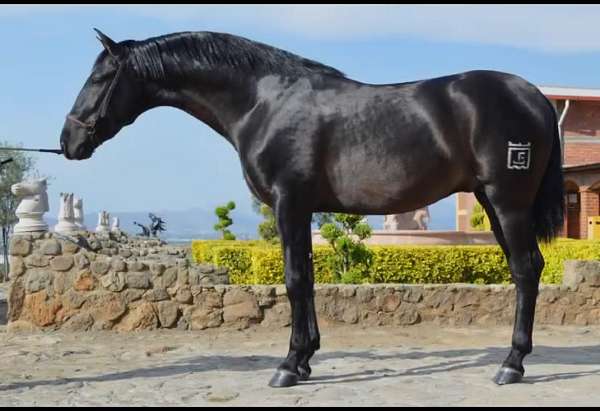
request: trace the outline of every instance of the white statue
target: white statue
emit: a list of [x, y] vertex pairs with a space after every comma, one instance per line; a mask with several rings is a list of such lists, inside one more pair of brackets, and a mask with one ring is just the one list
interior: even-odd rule
[[118, 233], [120, 230], [120, 222], [118, 217], [114, 217], [113, 220], [113, 222], [110, 231], [114, 233]]
[[25, 181], [11, 185], [11, 190], [14, 195], [18, 197], [23, 197], [15, 212], [20, 221], [14, 227], [14, 233], [43, 232], [48, 231], [48, 226], [43, 218], [43, 214], [49, 210], [46, 178], [37, 180]]
[[81, 198], [77, 197], [75, 197], [73, 202], [74, 214], [75, 225], [79, 228], [77, 229], [81, 231], [86, 231], [87, 229], [84, 223], [83, 202]]
[[110, 230], [109, 225], [109, 221], [110, 217], [108, 212], [104, 211], [100, 211], [98, 219], [98, 224], [96, 228], [96, 233], [108, 233]]
[[75, 218], [73, 202], [73, 193], [60, 193], [61, 199], [61, 203], [58, 218], [58, 224], [54, 227], [54, 231], [61, 234], [70, 234], [78, 231], [78, 227], [75, 223]]
[[430, 218], [430, 215], [427, 207], [425, 207], [418, 210], [416, 210], [413, 219], [417, 224], [419, 230], [427, 230]]
[[388, 215], [384, 216], [384, 230], [427, 230], [430, 216], [429, 214], [428, 207], [423, 207], [423, 208], [405, 213]]

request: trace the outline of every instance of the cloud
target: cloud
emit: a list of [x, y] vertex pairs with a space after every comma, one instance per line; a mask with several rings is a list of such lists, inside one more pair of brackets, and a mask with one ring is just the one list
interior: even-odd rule
[[266, 6], [224, 5], [220, 6], [143, 6], [130, 9], [133, 13], [172, 22], [195, 22], [219, 27], [235, 25], [251, 28], [269, 29], [321, 41], [369, 40], [390, 37], [409, 37], [437, 41], [447, 41], [517, 47], [552, 53], [587, 52], [600, 50], [600, 5], [386, 5], [376, 6], [354, 5], [280, 5]]
[[0, 7], [0, 18], [19, 18], [27, 15], [43, 13], [66, 13], [74, 11], [92, 14], [109, 10], [164, 22], [169, 27], [179, 30], [183, 24], [190, 29], [224, 31], [240, 33], [257, 30], [291, 35], [315, 41], [349, 41], [376, 40], [386, 38], [412, 38], [436, 41], [495, 45], [521, 48], [549, 53], [600, 52], [600, 5], [550, 5], [178, 5], [146, 5], [124, 6], [114, 5], [66, 6], [25, 5]]

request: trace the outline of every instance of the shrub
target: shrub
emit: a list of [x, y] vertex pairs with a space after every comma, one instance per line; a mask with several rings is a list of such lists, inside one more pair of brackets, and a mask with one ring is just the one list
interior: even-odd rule
[[192, 240], [192, 257], [195, 262], [212, 262], [213, 260], [214, 249], [225, 246], [231, 248], [237, 248], [254, 247], [263, 244], [263, 242], [255, 240], [238, 241], [222, 240]]
[[510, 272], [500, 247], [496, 246], [400, 246], [390, 247], [379, 246], [373, 247], [374, 259], [370, 276], [370, 282], [377, 283], [471, 283], [487, 284], [507, 282], [510, 278]]
[[473, 208], [472, 213], [470, 220], [470, 224], [473, 229], [477, 231], [491, 231], [491, 223], [487, 214], [480, 203], [476, 202]]
[[367, 275], [372, 259], [372, 253], [362, 241], [371, 236], [371, 227], [364, 221], [364, 217], [359, 215], [335, 213], [330, 221], [321, 225], [321, 235], [329, 244], [334, 252], [330, 258], [330, 265], [333, 269], [335, 280], [345, 283], [351, 283], [362, 280]]
[[221, 233], [223, 239], [232, 241], [236, 239], [235, 235], [227, 228], [233, 224], [233, 222], [228, 213], [236, 207], [234, 202], [230, 200], [226, 205], [217, 207], [215, 210], [215, 213], [218, 218], [218, 223], [213, 226], [216, 231]]
[[[362, 267], [349, 273], [341, 280], [350, 283], [456, 283], [499, 284], [511, 282], [510, 272], [505, 258], [499, 246], [487, 245], [435, 246], [368, 246], [373, 258], [369, 270]], [[192, 245], [194, 261], [203, 261], [225, 266], [230, 269], [230, 281], [235, 284], [285, 284], [281, 247], [272, 245], [263, 241], [194, 241]], [[600, 240], [570, 240], [560, 239], [552, 244], [540, 246], [546, 262], [541, 281], [547, 284], [559, 284], [562, 280], [563, 264], [566, 259], [600, 259]], [[315, 283], [334, 283], [335, 266], [331, 264], [335, 253], [329, 246], [313, 246], [313, 260]]]
[[600, 260], [600, 241], [596, 240], [585, 240], [561, 239], [551, 244], [544, 244], [540, 245], [540, 249], [544, 257], [545, 263], [545, 267], [543, 271], [541, 280], [543, 283], [558, 284], [562, 283], [562, 278], [564, 261], [569, 259], [582, 260]]
[[258, 198], [252, 195], [252, 207], [255, 212], [263, 217], [263, 221], [258, 225], [258, 232], [259, 238], [271, 243], [276, 244], [280, 242], [277, 226], [272, 208], [266, 204], [261, 202]]

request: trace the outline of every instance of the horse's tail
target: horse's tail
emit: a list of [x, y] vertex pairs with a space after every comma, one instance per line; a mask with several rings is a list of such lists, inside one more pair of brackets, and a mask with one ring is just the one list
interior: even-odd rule
[[535, 198], [533, 208], [534, 229], [538, 240], [548, 243], [558, 236], [563, 227], [564, 217], [564, 181], [562, 168], [561, 147], [558, 124], [555, 111], [552, 104], [545, 98], [552, 113], [552, 128], [554, 132], [551, 155], [544, 175]]

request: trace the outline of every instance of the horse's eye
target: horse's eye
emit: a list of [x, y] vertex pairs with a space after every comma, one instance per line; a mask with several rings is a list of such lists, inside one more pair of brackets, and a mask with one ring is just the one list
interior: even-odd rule
[[91, 82], [95, 84], [102, 82], [104, 80], [104, 76], [92, 76], [91, 78]]
[[100, 83], [105, 81], [115, 75], [112, 73], [103, 73], [101, 74], [96, 74], [92, 76], [91, 77], [91, 82], [94, 83]]

